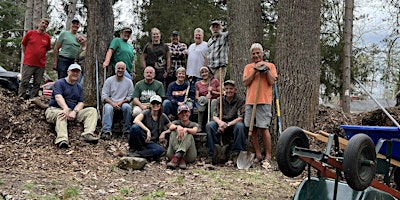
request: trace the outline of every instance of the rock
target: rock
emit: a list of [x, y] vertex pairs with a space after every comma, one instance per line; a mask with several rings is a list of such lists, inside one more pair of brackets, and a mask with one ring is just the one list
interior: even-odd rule
[[135, 157], [122, 157], [119, 161], [117, 165], [117, 167], [118, 167], [125, 170], [130, 170], [128, 169], [137, 170], [142, 170], [145, 166], [147, 164], [147, 160], [143, 158]]

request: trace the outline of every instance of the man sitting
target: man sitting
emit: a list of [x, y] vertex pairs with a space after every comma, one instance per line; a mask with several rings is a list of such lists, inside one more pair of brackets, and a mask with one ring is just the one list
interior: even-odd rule
[[71, 64], [67, 71], [67, 77], [56, 81], [53, 87], [53, 91], [48, 108], [45, 113], [46, 119], [49, 123], [54, 123], [57, 136], [55, 143], [59, 148], [69, 148], [67, 122], [76, 120], [76, 121], [84, 123], [84, 131], [81, 135], [80, 139], [89, 143], [98, 143], [98, 138], [94, 136], [98, 117], [96, 109], [92, 107], [84, 108], [83, 97], [83, 87], [77, 82], [80, 76], [81, 68], [78, 64]]
[[122, 111], [123, 116], [124, 120], [124, 127], [123, 132], [128, 134], [130, 130], [132, 123], [132, 108], [130, 104], [131, 99], [132, 95], [134, 89], [132, 81], [124, 76], [126, 70], [126, 66], [124, 62], [118, 62], [115, 66], [115, 75], [110, 77], [106, 80], [102, 89], [102, 94], [101, 98], [104, 103], [103, 121], [104, 123], [103, 125], [101, 137], [106, 140], [110, 139], [112, 134], [111, 129], [113, 121], [114, 111]]
[[218, 134], [232, 134], [233, 131], [234, 141], [233, 148], [232, 148], [230, 156], [235, 164], [238, 155], [241, 151], [245, 150], [245, 141], [246, 137], [243, 120], [245, 103], [244, 99], [240, 97], [236, 94], [236, 89], [234, 80], [228, 80], [224, 82], [224, 86], [225, 96], [222, 97], [222, 118], [220, 115], [219, 108], [220, 108], [219, 104], [220, 100], [217, 97], [217, 104], [213, 113], [213, 121], [208, 122], [206, 126], [207, 138], [207, 143], [209, 150], [209, 154], [206, 160], [206, 164], [212, 163], [214, 155], [214, 146], [218, 141]]
[[149, 66], [145, 68], [144, 73], [144, 79], [139, 81], [136, 85], [133, 94], [133, 102], [135, 105], [132, 113], [133, 119], [144, 110], [148, 109], [148, 107], [150, 103], [150, 98], [154, 95], [158, 95], [163, 98], [165, 97], [165, 93], [163, 84], [159, 81], [155, 80], [155, 70], [153, 67]]

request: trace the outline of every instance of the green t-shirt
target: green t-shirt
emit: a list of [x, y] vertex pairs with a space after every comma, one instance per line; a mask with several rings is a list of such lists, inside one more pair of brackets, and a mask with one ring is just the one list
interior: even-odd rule
[[149, 84], [143, 79], [144, 80], [140, 80], [135, 86], [135, 88], [132, 96], [134, 97], [132, 98], [139, 98], [139, 101], [142, 103], [149, 103], [151, 96], [156, 95], [156, 94], [163, 98], [164, 96], [165, 98], [165, 93], [163, 84], [160, 81], [156, 80], [152, 80], [154, 81], [150, 84]]
[[60, 35], [57, 41], [57, 42], [62, 44], [60, 49], [59, 54], [60, 55], [67, 58], [75, 59], [78, 54], [79, 48], [80, 50], [80, 45], [77, 40], [76, 38], [76, 34], [73, 34], [69, 31], [62, 31]]
[[134, 58], [134, 51], [133, 46], [129, 43], [125, 42], [123, 39], [119, 38], [114, 38], [111, 42], [109, 49], [113, 49], [113, 53], [112, 57], [111, 64], [113, 67], [113, 69], [115, 69], [115, 65], [116, 63], [121, 61], [125, 63], [126, 64], [126, 68], [129, 73], [132, 73], [132, 70]]

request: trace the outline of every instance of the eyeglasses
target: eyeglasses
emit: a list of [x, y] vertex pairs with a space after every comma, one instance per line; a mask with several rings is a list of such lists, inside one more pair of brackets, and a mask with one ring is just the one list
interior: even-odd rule
[[161, 103], [162, 102], [154, 101], [150, 103], [152, 104], [150, 105], [160, 105]]

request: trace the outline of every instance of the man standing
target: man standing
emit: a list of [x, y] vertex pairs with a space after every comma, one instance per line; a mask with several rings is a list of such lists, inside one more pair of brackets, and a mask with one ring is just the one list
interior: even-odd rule
[[24, 55], [22, 71], [22, 79], [19, 87], [18, 94], [20, 97], [27, 98], [26, 93], [32, 74], [33, 76], [33, 86], [30, 97], [34, 97], [38, 95], [39, 88], [43, 80], [43, 75], [45, 70], [46, 64], [46, 53], [51, 49], [51, 45], [50, 36], [45, 32], [49, 24], [49, 19], [43, 18], [38, 25], [37, 30], [32, 30], [28, 31], [21, 42]]
[[[250, 134], [256, 157], [255, 162], [260, 162], [263, 158], [260, 150], [257, 133], [259, 128], [262, 135], [264, 147], [267, 161], [270, 162], [271, 158], [271, 138], [269, 128], [272, 116], [271, 110], [272, 98], [272, 87], [277, 77], [277, 73], [275, 65], [271, 63], [263, 61], [263, 49], [262, 45], [258, 43], [253, 43], [250, 49], [251, 55], [253, 62], [245, 66], [243, 77], [243, 82], [247, 89], [246, 97], [245, 120], [245, 126], [249, 128], [251, 119], [253, 106], [256, 106], [254, 129]], [[258, 81], [260, 81], [260, 85], [258, 85]]]
[[214, 155], [214, 145], [218, 143], [218, 134], [226, 135], [233, 132], [234, 144], [230, 154], [230, 156], [235, 164], [238, 154], [245, 149], [245, 143], [246, 135], [244, 129], [243, 119], [244, 111], [244, 99], [240, 97], [236, 94], [236, 89], [234, 80], [228, 80], [224, 82], [224, 86], [225, 96], [223, 96], [222, 105], [222, 113], [223, 117], [219, 116], [219, 99], [217, 99], [217, 104], [215, 107], [215, 112], [213, 112], [213, 121], [208, 122], [206, 126], [207, 138], [207, 143], [209, 151], [208, 159], [207, 157], [206, 162], [208, 164], [212, 162]]
[[80, 140], [94, 144], [98, 142], [98, 138], [94, 136], [98, 117], [96, 109], [92, 107], [84, 108], [83, 97], [83, 87], [77, 82], [81, 72], [81, 67], [77, 64], [71, 64], [67, 71], [67, 77], [57, 80], [54, 85], [52, 94], [49, 105], [45, 113], [47, 122], [55, 124], [57, 136], [55, 143], [59, 148], [69, 148], [68, 137], [68, 131], [67, 127], [68, 121], [76, 121], [84, 123], [84, 131], [81, 135]]
[[153, 67], [149, 66], [145, 68], [144, 73], [144, 79], [139, 81], [136, 85], [133, 94], [133, 102], [135, 105], [132, 112], [133, 118], [134, 118], [144, 110], [148, 109], [148, 107], [150, 103], [150, 98], [154, 95], [158, 95], [163, 98], [165, 97], [165, 93], [163, 84], [159, 81], [154, 79], [155, 77], [155, 70]]
[[124, 76], [126, 70], [126, 66], [124, 62], [118, 62], [115, 66], [115, 71], [116, 75], [110, 77], [106, 80], [102, 89], [102, 100], [105, 104], [104, 103], [103, 125], [101, 138], [106, 139], [111, 139], [112, 134], [111, 129], [113, 121], [114, 111], [122, 111], [123, 116], [124, 120], [124, 127], [123, 132], [128, 134], [130, 130], [132, 123], [132, 108], [130, 104], [131, 99], [133, 91], [134, 90], [132, 80]]
[[[208, 66], [211, 70], [212, 74], [214, 74], [214, 78], [218, 79], [221, 83], [222, 83], [225, 77], [226, 73], [226, 68], [228, 64], [228, 32], [222, 32], [223, 29], [222, 22], [218, 20], [211, 21], [211, 25], [210, 29], [212, 33], [212, 37], [209, 39], [208, 44], [208, 57], [207, 55], [208, 62]], [[221, 67], [222, 75], [222, 80], [219, 80], [220, 78], [220, 69]]]
[[207, 42], [203, 41], [204, 31], [200, 28], [196, 28], [194, 31], [194, 37], [195, 43], [191, 44], [188, 49], [187, 69], [187, 73], [188, 77], [192, 77], [193, 81], [196, 82], [201, 79], [200, 68], [203, 66], [207, 66], [207, 50], [208, 52]]
[[168, 87], [170, 83], [171, 83], [177, 80], [176, 79], [175, 73], [178, 68], [182, 67], [186, 68], [187, 51], [187, 46], [185, 43], [181, 43], [180, 41], [179, 32], [177, 31], [173, 31], [171, 35], [171, 43], [167, 43], [168, 48], [169, 46], [169, 50], [171, 53], [171, 69], [166, 79], [166, 85], [164, 86]]
[[66, 78], [67, 74], [67, 70], [70, 65], [73, 64], [80, 48], [80, 45], [77, 40], [76, 37], [77, 32], [80, 27], [80, 23], [78, 19], [74, 18], [71, 22], [69, 31], [62, 31], [55, 45], [54, 50], [54, 54], [53, 69], [57, 71], [58, 75], [58, 79]]

